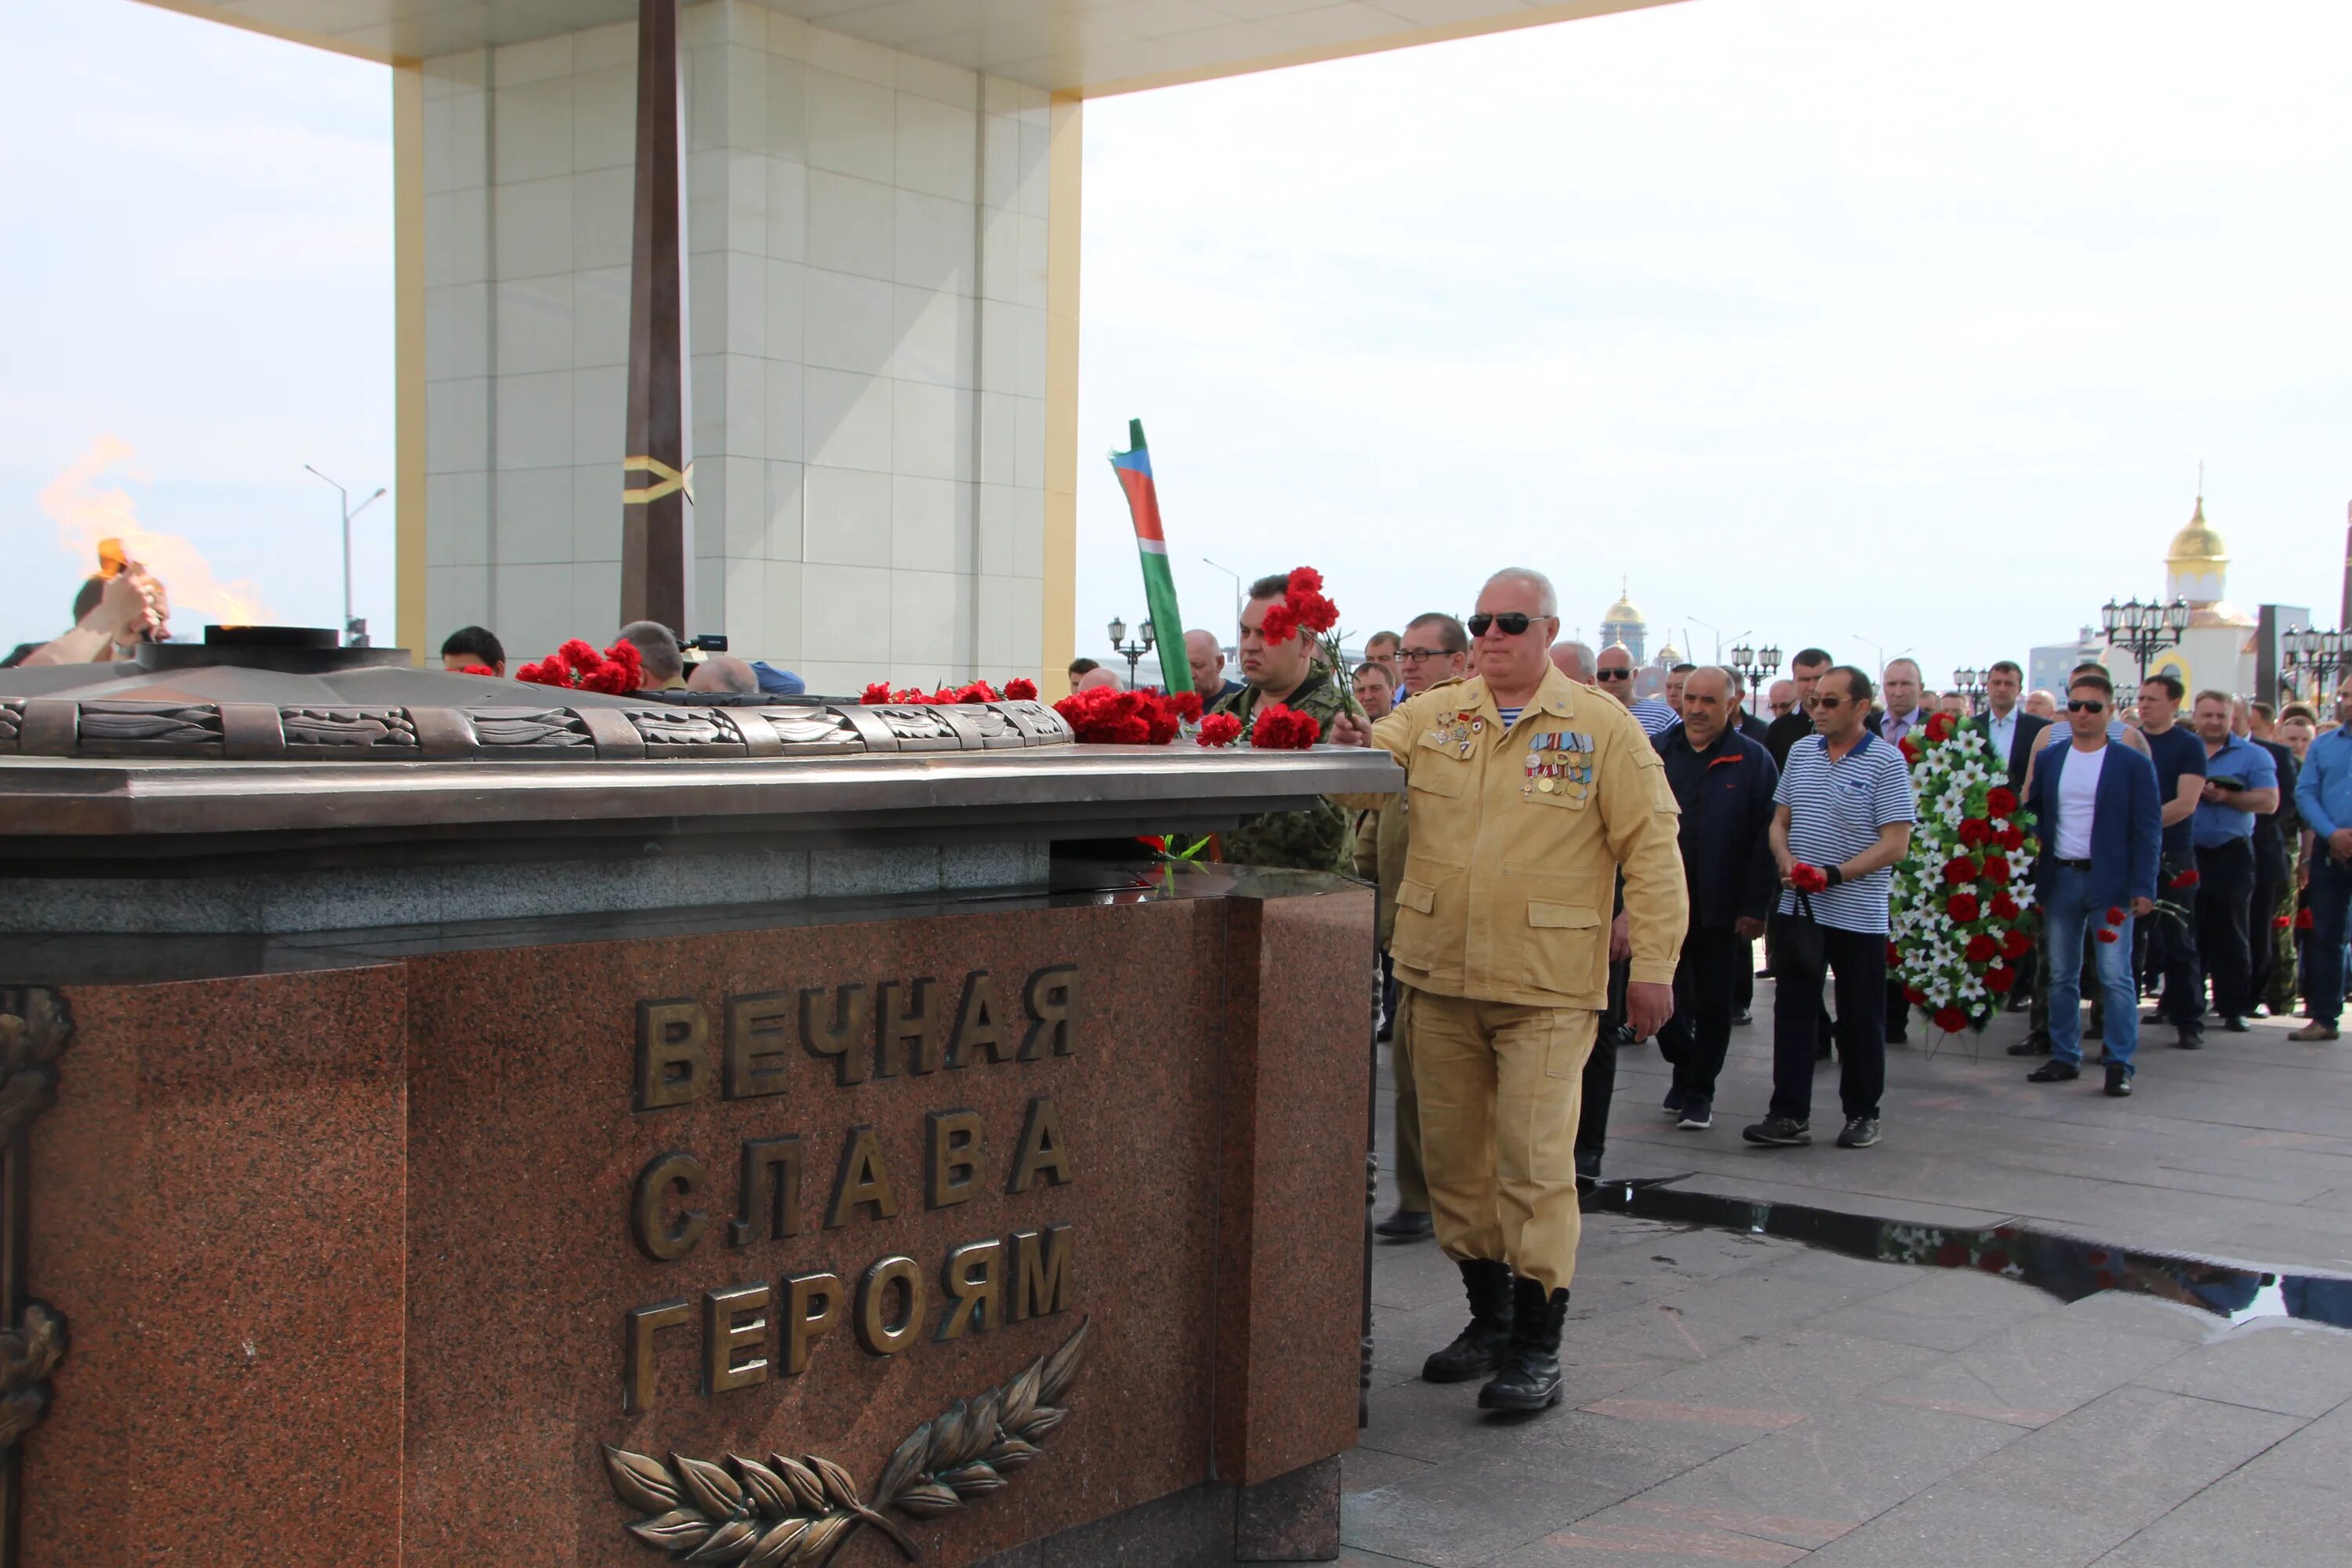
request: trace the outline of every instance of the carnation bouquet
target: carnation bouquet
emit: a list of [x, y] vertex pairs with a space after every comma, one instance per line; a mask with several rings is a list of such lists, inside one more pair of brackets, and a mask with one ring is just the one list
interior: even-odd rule
[[[1289, 572], [1284, 595], [1268, 606], [1261, 624], [1261, 634], [1268, 644], [1282, 644], [1297, 635], [1315, 639], [1314, 661], [1329, 674], [1345, 711], [1360, 719], [1365, 714], [1354, 697], [1342, 646], [1343, 635], [1338, 628], [1339, 606], [1323, 594], [1323, 576], [1313, 567], [1300, 566]], [[1308, 738], [1302, 742], [1296, 739], [1295, 730], [1277, 727], [1277, 738], [1259, 742], [1254, 733], [1262, 719], [1280, 714], [1295, 718], [1287, 709], [1276, 704], [1251, 721], [1251, 743], [1270, 749], [1303, 749], [1315, 743], [1318, 728], [1310, 720]]]
[[862, 705], [936, 705], [979, 704], [999, 700], [1034, 700], [1039, 693], [1035, 683], [1021, 677], [1009, 680], [1001, 694], [985, 680], [977, 679], [959, 688], [942, 686], [928, 694], [919, 687], [892, 689], [887, 682], [873, 682], [864, 689], [860, 700]]
[[565, 642], [544, 660], [523, 665], [516, 673], [518, 681], [624, 696], [640, 689], [644, 684], [641, 656], [635, 646], [622, 639], [599, 653], [589, 642], [575, 638]]
[[2032, 950], [2038, 915], [2028, 878], [2039, 847], [2001, 764], [1982, 734], [1938, 713], [1905, 746], [1919, 810], [1908, 857], [1893, 868], [1889, 968], [1911, 1004], [1925, 1008], [1937, 1028], [1948, 1034], [1981, 1033], [2018, 980], [2017, 963]]

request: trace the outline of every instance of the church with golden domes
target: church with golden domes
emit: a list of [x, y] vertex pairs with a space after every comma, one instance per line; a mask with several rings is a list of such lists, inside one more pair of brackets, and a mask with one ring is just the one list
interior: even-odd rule
[[[2250, 694], [2256, 689], [2257, 616], [2226, 598], [2227, 548], [2221, 536], [2206, 520], [2200, 495], [2190, 520], [2175, 534], [2167, 554], [2164, 601], [2184, 599], [2190, 608], [2189, 623], [2178, 643], [2154, 656], [2147, 673], [2171, 672], [2182, 681], [2189, 695], [2207, 688]], [[2115, 647], [2106, 653], [2105, 663], [2117, 681], [2135, 683], [2140, 678], [2127, 647]]]
[[1621, 577], [1621, 598], [1603, 612], [1599, 626], [1597, 648], [1604, 649], [1615, 644], [1622, 644], [1631, 654], [1633, 665], [1638, 668], [1644, 661], [1646, 626], [1642, 612], [1631, 602], [1626, 580]]

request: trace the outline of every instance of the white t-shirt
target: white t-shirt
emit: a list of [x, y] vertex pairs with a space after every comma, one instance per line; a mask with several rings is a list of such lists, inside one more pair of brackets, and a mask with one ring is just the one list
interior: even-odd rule
[[2073, 750], [2066, 755], [2059, 784], [2058, 820], [2054, 838], [2056, 858], [2062, 860], [2090, 860], [2096, 793], [2108, 746], [2104, 744], [2093, 752]]

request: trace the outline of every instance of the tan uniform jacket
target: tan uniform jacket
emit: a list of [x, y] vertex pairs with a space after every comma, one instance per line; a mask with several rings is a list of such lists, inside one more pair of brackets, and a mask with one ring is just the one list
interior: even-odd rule
[[1391, 797], [1387, 805], [1362, 814], [1353, 844], [1354, 869], [1360, 879], [1376, 883], [1379, 892], [1375, 928], [1376, 944], [1381, 952], [1388, 952], [1393, 932], [1397, 891], [1402, 878], [1409, 843], [1410, 817], [1407, 802], [1402, 796]]
[[1406, 767], [1411, 830], [1390, 948], [1399, 979], [1419, 990], [1507, 1004], [1601, 1009], [1607, 1004], [1612, 890], [1621, 866], [1633, 948], [1631, 980], [1671, 984], [1687, 922], [1687, 899], [1677, 839], [1678, 810], [1658, 756], [1637, 721], [1614, 701], [1549, 670], [1516, 724], [1506, 731], [1482, 679], [1435, 688], [1402, 704], [1373, 728], [1373, 742]]

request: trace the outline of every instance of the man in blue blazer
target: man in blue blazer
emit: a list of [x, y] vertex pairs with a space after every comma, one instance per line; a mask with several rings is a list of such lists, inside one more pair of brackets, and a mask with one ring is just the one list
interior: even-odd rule
[[[2105, 1094], [2120, 1097], [2131, 1093], [2138, 1020], [2132, 960], [2133, 921], [2154, 911], [2162, 827], [2157, 773], [2147, 757], [2110, 741], [2106, 725], [2115, 702], [2112, 683], [2104, 673], [2085, 670], [2074, 675], [2065, 708], [2071, 743], [2051, 747], [2037, 757], [2029, 801], [2042, 847], [2034, 881], [2053, 954], [2080, 953], [2087, 930], [2096, 934], [2096, 966], [2105, 1003]], [[2072, 1081], [2081, 1076], [2080, 968], [2072, 962], [2056, 962], [2048, 975], [2052, 1059], [2027, 1076], [2032, 1082]]]

